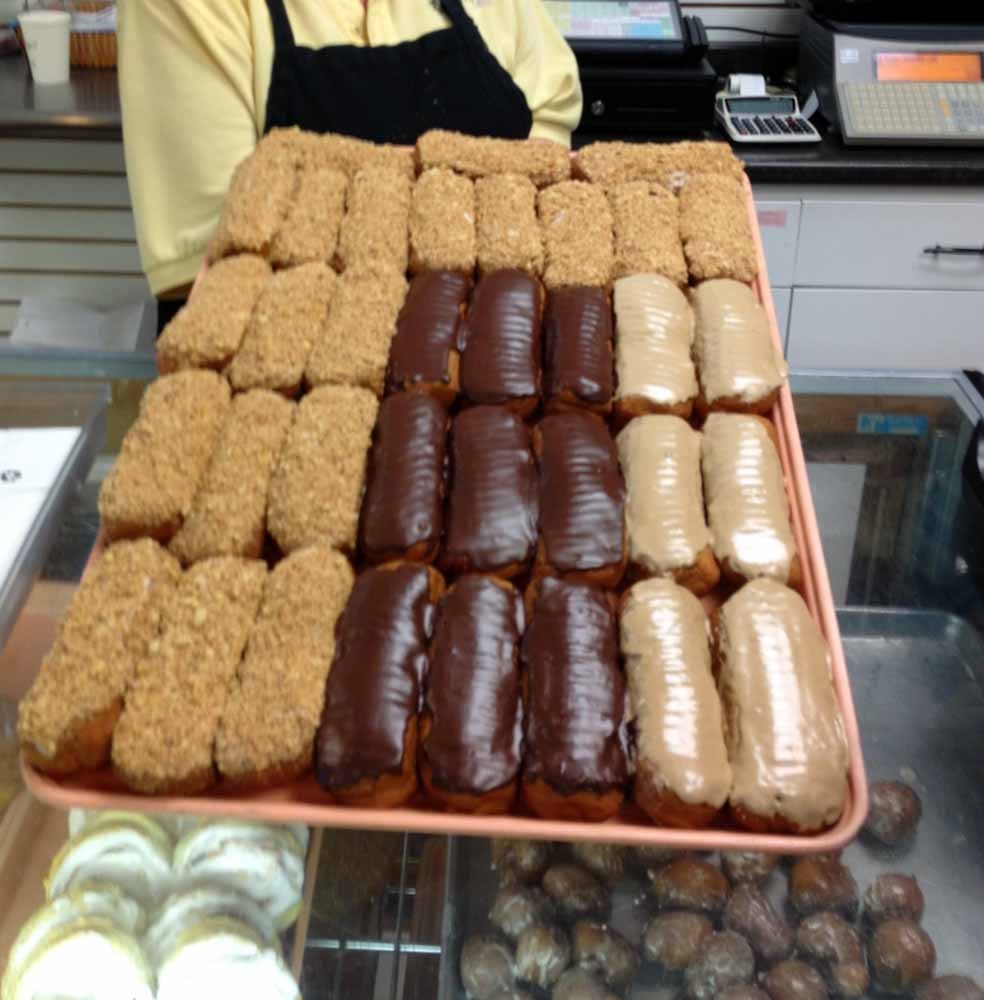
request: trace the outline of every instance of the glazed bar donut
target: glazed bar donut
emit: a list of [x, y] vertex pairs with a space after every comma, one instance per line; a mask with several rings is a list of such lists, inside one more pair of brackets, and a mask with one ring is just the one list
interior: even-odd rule
[[544, 355], [543, 394], [547, 413], [572, 408], [580, 408], [603, 414], [611, 410], [613, 390], [613, 339], [611, 306], [608, 294], [603, 288], [571, 286], [551, 290], [547, 296], [543, 325]]
[[250, 254], [244, 254], [217, 262], [202, 275], [194, 294], [162, 331], [156, 349], [158, 372], [165, 374], [188, 368], [209, 368], [221, 370], [235, 357], [247, 332], [251, 314], [273, 277], [270, 267], [262, 257]]
[[762, 417], [712, 413], [704, 424], [701, 455], [705, 499], [714, 552], [724, 578], [737, 583], [759, 577], [770, 577], [797, 589], [803, 586], [802, 564], [795, 544], [774, 426]]
[[535, 567], [535, 575], [566, 577], [613, 588], [624, 573], [627, 552], [624, 519], [625, 487], [615, 448], [606, 425], [596, 416], [579, 410], [547, 415], [533, 430], [533, 445], [538, 464], [540, 531]]
[[427, 647], [432, 626], [433, 604], [443, 594], [444, 581], [434, 568], [396, 561], [369, 570], [358, 576], [338, 626], [334, 659], [327, 680], [324, 709], [316, 743], [315, 762], [317, 780], [338, 802], [359, 807], [395, 807], [407, 801], [417, 789], [418, 708], [421, 684], [427, 672]]
[[788, 367], [773, 342], [766, 314], [754, 293], [747, 285], [727, 278], [700, 283], [691, 293], [696, 323], [694, 348], [701, 388], [698, 407], [701, 412], [720, 411], [767, 414], [772, 408], [788, 372]]
[[827, 827], [840, 817], [847, 793], [848, 754], [843, 721], [832, 682], [830, 656], [823, 636], [800, 595], [771, 580], [756, 580], [741, 589], [720, 608], [716, 634], [718, 680], [725, 716], [725, 732], [733, 773], [729, 802], [736, 821], [754, 831], [808, 833]]
[[423, 172], [414, 185], [412, 196], [409, 228], [410, 244], [410, 269], [415, 272], [431, 269], [449, 269], [470, 275], [475, 268], [477, 253], [475, 195], [473, 181], [444, 168], [431, 168]]
[[542, 315], [543, 291], [539, 281], [522, 271], [514, 269], [496, 271], [482, 277], [475, 287], [465, 316], [458, 329], [457, 344], [460, 355], [460, 381], [462, 397], [470, 404], [504, 404], [521, 415], [527, 415], [536, 407], [540, 391], [540, 330]]
[[687, 298], [671, 280], [656, 274], [637, 274], [618, 279], [614, 284], [615, 350], [617, 385], [615, 400], [616, 423], [620, 425], [634, 417], [647, 413], [669, 413], [688, 419], [699, 390], [691, 354], [694, 332], [694, 315]]
[[478, 406], [461, 411], [453, 420], [450, 444], [449, 487], [441, 565], [447, 573], [484, 572], [505, 578], [515, 576], [526, 568], [532, 558], [537, 536], [537, 477], [529, 430], [517, 416], [503, 407]]
[[590, 584], [545, 578], [535, 582], [526, 597], [531, 617], [520, 648], [524, 672], [524, 704], [526, 715], [526, 750], [521, 789], [525, 804], [536, 815], [553, 819], [599, 821], [612, 817], [622, 803], [627, 772], [623, 735], [625, 681], [618, 662], [617, 633], [612, 596]]
[[433, 270], [420, 272], [412, 280], [407, 297], [398, 318], [394, 337], [390, 345], [386, 384], [388, 392], [417, 391], [428, 393], [449, 407], [458, 393], [460, 359], [457, 349], [457, 333], [472, 286], [471, 278], [457, 271]]
[[632, 575], [669, 577], [699, 596], [709, 593], [719, 580], [720, 574], [711, 546], [711, 536], [705, 520], [701, 473], [701, 435], [680, 418], [669, 415], [646, 415], [633, 420], [619, 433], [616, 442], [627, 494], [625, 511], [629, 561]]
[[708, 621], [700, 601], [691, 593], [669, 580], [652, 579], [636, 583], [622, 598], [620, 614], [620, 642], [627, 675], [636, 760], [633, 799], [655, 822], [675, 827], [694, 828], [707, 826], [726, 803], [731, 786], [731, 771], [725, 746], [721, 707], [712, 672]]
[[510, 583], [486, 576], [470, 575], [460, 578], [445, 594], [438, 606], [432, 643], [426, 700], [420, 721], [420, 776], [425, 789], [434, 801], [452, 810], [486, 814], [508, 812], [514, 801], [521, 757], [522, 717], [520, 698], [519, 645], [525, 623], [521, 598]]
[[442, 533], [445, 454], [448, 419], [444, 406], [429, 396], [418, 393], [397, 393], [385, 398], [379, 408], [368, 465], [366, 491], [363, 502], [359, 533], [361, 552], [372, 564], [402, 557], [410, 561], [429, 562], [435, 558]]
[[149, 385], [142, 398], [137, 419], [124, 438], [118, 459], [101, 486], [98, 505], [102, 526], [110, 540], [148, 536], [166, 544], [180, 528], [204, 476], [231, 404], [229, 384], [218, 373], [207, 370], [187, 370], [160, 377]]

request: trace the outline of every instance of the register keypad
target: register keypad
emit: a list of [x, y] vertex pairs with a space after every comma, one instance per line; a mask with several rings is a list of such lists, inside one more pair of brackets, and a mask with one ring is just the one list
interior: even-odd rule
[[865, 82], [841, 84], [839, 88], [841, 111], [847, 135], [904, 137], [924, 137], [957, 138], [962, 136], [978, 138], [984, 137], [984, 84], [948, 84]]

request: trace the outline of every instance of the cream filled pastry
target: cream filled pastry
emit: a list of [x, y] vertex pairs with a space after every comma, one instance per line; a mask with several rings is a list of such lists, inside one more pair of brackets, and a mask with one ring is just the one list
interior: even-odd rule
[[712, 674], [708, 622], [701, 603], [693, 594], [668, 580], [651, 579], [637, 583], [623, 597], [620, 618], [620, 642], [628, 680], [630, 709], [637, 759], [634, 793], [636, 801], [655, 821], [677, 826], [707, 825], [724, 803], [730, 791], [732, 776], [725, 747], [721, 707]]
[[114, 1000], [154, 1000], [153, 978], [137, 941], [105, 917], [86, 916], [54, 929], [45, 937], [13, 980], [5, 980], [5, 996], [12, 1000]]
[[215, 887], [223, 886], [243, 893], [267, 911], [278, 929], [289, 926], [296, 917], [302, 896], [304, 873], [304, 852], [290, 828], [227, 820], [208, 824], [186, 835], [175, 848], [173, 864], [175, 885], [181, 888], [206, 882]]
[[771, 408], [778, 390], [788, 374], [788, 369], [773, 341], [765, 311], [749, 286], [729, 278], [701, 282], [691, 293], [696, 322], [695, 349], [703, 398], [709, 408], [763, 411], [762, 407]]
[[647, 412], [674, 412], [686, 417], [699, 390], [691, 354], [694, 331], [694, 317], [690, 304], [675, 283], [658, 274], [636, 274], [618, 279], [614, 284], [615, 331], [617, 388], [616, 407], [623, 420]]
[[720, 691], [725, 713], [725, 732], [733, 774], [730, 803], [737, 820], [749, 829], [800, 832], [816, 831], [835, 822], [842, 812], [847, 790], [848, 754], [843, 721], [833, 686], [829, 651], [820, 630], [799, 594], [771, 580], [756, 580], [741, 589], [721, 607], [718, 625], [717, 647]]
[[227, 917], [206, 918], [188, 928], [159, 967], [156, 1000], [211, 1000], [219, 996], [233, 996], [243, 1000], [300, 1000], [300, 991], [278, 951], [269, 945], [247, 925], [236, 919]]
[[706, 593], [718, 582], [719, 574], [710, 548], [711, 538], [705, 519], [700, 467], [701, 435], [678, 416], [650, 414], [633, 420], [619, 433], [616, 442], [627, 491], [625, 512], [630, 564], [644, 575], [672, 576], [696, 593]]
[[710, 414], [704, 426], [701, 458], [708, 519], [715, 555], [726, 575], [738, 579], [769, 577], [784, 583], [794, 581], [800, 576], [781, 466], [768, 423], [759, 417], [733, 414]]

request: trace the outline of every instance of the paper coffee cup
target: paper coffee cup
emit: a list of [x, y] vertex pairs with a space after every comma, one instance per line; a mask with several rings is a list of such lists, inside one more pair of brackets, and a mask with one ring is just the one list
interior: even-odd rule
[[67, 11], [30, 11], [18, 15], [28, 56], [34, 84], [63, 84], [69, 81], [69, 67], [71, 16]]

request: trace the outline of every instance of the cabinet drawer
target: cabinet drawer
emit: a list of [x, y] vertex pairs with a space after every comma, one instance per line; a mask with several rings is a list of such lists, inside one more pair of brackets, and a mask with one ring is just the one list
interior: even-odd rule
[[852, 368], [950, 370], [967, 368], [984, 369], [984, 292], [863, 290], [849, 289], [795, 289], [793, 293], [787, 340], [787, 355], [790, 365], [803, 368]]
[[922, 289], [984, 289], [984, 256], [931, 256], [923, 250], [934, 245], [984, 247], [984, 200], [968, 199], [964, 201], [915, 202], [909, 201], [803, 201], [794, 285], [829, 287], [866, 287]]
[[797, 201], [756, 201], [757, 215], [765, 253], [770, 281], [775, 286], [788, 287], [792, 285], [796, 258], [797, 239], [800, 222], [801, 203]]

